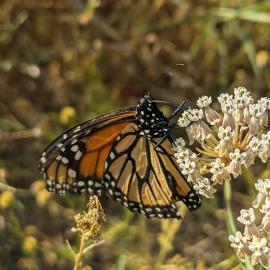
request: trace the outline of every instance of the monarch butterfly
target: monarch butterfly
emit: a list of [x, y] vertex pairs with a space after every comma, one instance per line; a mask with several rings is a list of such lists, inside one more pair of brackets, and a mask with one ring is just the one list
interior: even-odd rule
[[63, 194], [67, 191], [74, 193], [83, 193], [87, 192], [91, 195], [95, 194], [100, 195], [103, 188], [114, 200], [122, 204], [132, 211], [141, 213], [150, 218], [156, 217], [161, 218], [181, 218], [174, 202], [181, 200], [191, 210], [195, 210], [201, 205], [200, 200], [190, 184], [185, 180], [178, 167], [172, 151], [172, 140], [170, 133], [169, 119], [180, 110], [181, 106], [169, 118], [165, 117], [149, 94], [144, 94], [139, 101], [138, 105], [121, 109], [92, 119], [72, 128], [53, 141], [42, 154], [40, 161], [40, 169], [46, 179], [46, 186], [48, 190], [57, 194]]

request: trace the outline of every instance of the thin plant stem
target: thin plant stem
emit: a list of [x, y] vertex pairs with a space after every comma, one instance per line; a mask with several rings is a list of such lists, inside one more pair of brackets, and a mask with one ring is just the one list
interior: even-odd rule
[[229, 181], [225, 181], [224, 184], [224, 197], [226, 216], [226, 221], [228, 232], [231, 234], [235, 234], [236, 230], [236, 226], [235, 225], [232, 211], [231, 206], [231, 182]]
[[245, 256], [244, 267], [244, 269], [250, 270], [254, 270], [255, 269], [251, 263], [249, 257], [247, 256]]
[[105, 241], [106, 240], [102, 240], [98, 242], [91, 245], [87, 247], [83, 250], [83, 255], [87, 254], [89, 251], [98, 246], [103, 244]]
[[246, 181], [253, 196], [254, 191], [255, 193], [255, 188], [254, 184], [255, 182], [255, 178], [251, 171], [249, 170], [244, 166], [242, 166], [242, 174]]
[[39, 137], [41, 134], [41, 133], [40, 129], [36, 127], [36, 128], [31, 129], [27, 130], [18, 131], [8, 132], [0, 132], [0, 139], [4, 141], [5, 140], [12, 140], [23, 139]]
[[82, 258], [85, 245], [85, 240], [84, 235], [81, 236], [80, 245], [79, 251], [75, 256], [75, 262], [73, 270], [79, 270], [80, 268], [81, 260]]
[[74, 258], [76, 255], [68, 240], [66, 239], [65, 241], [67, 245], [68, 249], [69, 249], [73, 256]]

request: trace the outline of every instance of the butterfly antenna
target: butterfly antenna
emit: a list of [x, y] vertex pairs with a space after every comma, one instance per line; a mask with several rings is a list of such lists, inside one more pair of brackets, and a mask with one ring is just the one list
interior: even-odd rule
[[154, 86], [160, 81], [165, 78], [167, 77], [171, 77], [172, 75], [172, 71], [176, 70], [185, 65], [183, 64], [176, 64], [175, 66], [170, 69], [166, 72], [161, 75], [155, 80], [146, 87], [143, 93], [144, 96], [153, 86]]
[[153, 100], [152, 102], [156, 103], [160, 103], [171, 104], [171, 102], [160, 100]]

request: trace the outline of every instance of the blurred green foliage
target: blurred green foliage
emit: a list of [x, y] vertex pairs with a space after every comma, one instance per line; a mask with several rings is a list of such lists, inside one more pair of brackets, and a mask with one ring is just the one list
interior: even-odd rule
[[[270, 1], [240, 0], [236, 1], [158, 0], [149, 1], [55, 0], [2, 0], [0, 4], [0, 212], [0, 269], [72, 269], [73, 257], [64, 239], [69, 239], [72, 246], [78, 249], [78, 239], [71, 232], [74, 212], [85, 208], [87, 198], [74, 196], [56, 197], [46, 191], [37, 169], [39, 156], [44, 147], [61, 132], [77, 123], [119, 106], [135, 104], [145, 87], [162, 73], [177, 63], [185, 63], [183, 69], [175, 75], [173, 79], [153, 86], [150, 92], [158, 99], [177, 102], [185, 98], [191, 100], [204, 94], [215, 97], [222, 91], [243, 85], [252, 90], [254, 97], [269, 96], [270, 92], [269, 46], [270, 42]], [[95, 269], [141, 269], [232, 269], [240, 269], [227, 240], [225, 216], [234, 214], [225, 212], [221, 192], [215, 201], [205, 201], [202, 210], [187, 215], [182, 226], [174, 221], [152, 221], [130, 213], [107, 198], [101, 199], [107, 216], [104, 234], [105, 243], [92, 251], [84, 263]], [[245, 182], [238, 181], [233, 184], [231, 208], [236, 213], [251, 200]], [[262, 173], [258, 167], [254, 172]]]

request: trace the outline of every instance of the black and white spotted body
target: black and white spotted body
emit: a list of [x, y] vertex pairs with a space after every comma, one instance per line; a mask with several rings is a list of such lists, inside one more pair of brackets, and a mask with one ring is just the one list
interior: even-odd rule
[[137, 106], [137, 114], [136, 116], [137, 124], [142, 131], [142, 135], [146, 135], [149, 141], [153, 138], [161, 138], [165, 136], [169, 133], [169, 129], [168, 120], [163, 114], [157, 107], [153, 99], [149, 94], [145, 94], [140, 100]]

